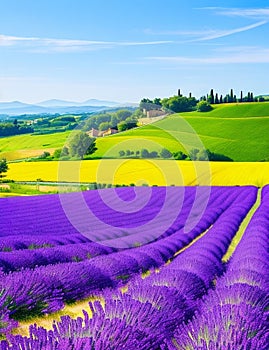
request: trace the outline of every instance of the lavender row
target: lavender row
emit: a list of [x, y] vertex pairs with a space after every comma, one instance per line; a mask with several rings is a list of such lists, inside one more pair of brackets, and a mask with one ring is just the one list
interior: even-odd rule
[[[99, 302], [95, 302], [90, 305], [92, 317], [84, 310], [84, 318], [72, 319], [68, 316], [62, 317], [60, 322], [55, 322], [53, 326], [53, 330], [49, 331], [35, 325], [30, 327], [30, 337], [12, 336], [8, 337], [9, 342], [5, 341], [1, 341], [1, 350], [14, 349], [21, 349], [25, 348], [30, 349], [54, 350], [59, 349], [94, 349], [105, 350], [128, 349], [132, 350], [139, 349], [144, 350], [153, 349], [159, 349], [159, 346], [170, 332], [171, 320], [181, 319], [185, 317], [184, 307], [187, 308], [182, 298], [179, 293], [171, 293], [168, 288], [163, 287], [158, 293], [155, 292], [151, 301], [141, 302], [127, 294], [106, 298], [107, 302], [103, 308]], [[175, 306], [180, 306], [176, 310]]]
[[[67, 245], [62, 247], [48, 248], [41, 248], [37, 251], [33, 250], [25, 250], [13, 252], [0, 252], [0, 266], [2, 266], [5, 272], [18, 270], [24, 267], [32, 268], [37, 266], [74, 261], [79, 261], [91, 258], [98, 255], [108, 254], [116, 250], [115, 249], [91, 242], [92, 243]], [[235, 197], [230, 195], [226, 201], [223, 200], [223, 196], [218, 195], [218, 199], [222, 199], [222, 208], [216, 207], [211, 208], [212, 204], [208, 207], [203, 217], [200, 221], [195, 230], [192, 231], [192, 236], [185, 236], [181, 235], [181, 241], [183, 237], [186, 245], [195, 237], [197, 231], [198, 233], [205, 229], [214, 222], [219, 214], [230, 204]], [[165, 233], [162, 237], [173, 235], [175, 232], [182, 233], [182, 229], [179, 225], [179, 222], [175, 222]], [[145, 249], [143, 248], [137, 249], [136, 255], [140, 252], [148, 252], [154, 248], [154, 245], [148, 244]], [[184, 213], [185, 218], [189, 210], [188, 206]], [[165, 261], [171, 257], [171, 251], [168, 256], [165, 256]], [[185, 219], [183, 215], [181, 216], [183, 223]], [[171, 236], [173, 243], [176, 239]], [[179, 245], [175, 247], [179, 250]], [[177, 252], [174, 248], [173, 253]], [[212, 199], [213, 204], [215, 203]], [[224, 205], [226, 202], [226, 207]]]
[[[46, 231], [46, 234], [34, 235], [23, 235], [25, 229], [25, 225], [21, 227], [20, 234], [2, 237], [0, 244], [0, 251], [5, 252], [21, 249], [33, 249], [54, 247], [60, 245], [90, 242], [89, 238], [87, 238], [80, 233], [72, 234], [63, 234], [62, 231], [66, 232], [67, 225], [61, 228], [60, 232], [57, 232], [57, 227], [52, 235], [50, 230], [51, 220], [47, 220], [43, 225], [42, 229]], [[182, 226], [187, 215], [192, 205], [194, 197], [194, 191], [190, 188], [185, 191], [184, 203], [182, 211], [178, 215], [177, 221], [173, 226], [168, 229], [166, 233], [170, 234], [174, 232]], [[95, 241], [100, 241], [102, 238], [107, 240], [121, 234], [114, 231], [112, 226], [106, 233], [98, 231], [94, 227], [95, 235]], [[16, 231], [17, 227], [13, 227], [19, 223], [12, 221], [11, 226], [7, 229], [10, 231]], [[52, 207], [57, 197], [51, 196], [52, 205], [49, 207]], [[12, 212], [9, 213], [9, 218], [13, 213], [13, 207], [9, 207]], [[36, 197], [32, 197], [33, 203], [36, 203]], [[127, 188], [126, 191], [122, 191], [122, 194], [130, 192]], [[45, 198], [44, 207], [48, 201], [48, 198]], [[63, 209], [58, 207], [59, 211], [63, 211]], [[124, 213], [122, 213], [122, 220], [124, 217]], [[143, 214], [146, 215], [146, 209]], [[7, 207], [5, 211], [9, 211]], [[156, 193], [157, 197], [158, 200], [158, 193]], [[31, 202], [28, 197], [28, 202]], [[23, 199], [22, 204], [25, 203]], [[3, 233], [5, 233], [4, 229]]]
[[[136, 248], [131, 251], [125, 252], [113, 253], [106, 257], [98, 257], [86, 262], [53, 265], [37, 268], [33, 271], [27, 270], [10, 274], [1, 279], [0, 286], [8, 291], [8, 308], [11, 315], [17, 317], [25, 312], [39, 314], [51, 312], [62, 308], [64, 301], [71, 300], [76, 300], [87, 296], [95, 291], [109, 286], [114, 287], [127, 280], [135, 273], [147, 270], [154, 267], [158, 267], [174, 255], [176, 251], [182, 248], [194, 238], [200, 234], [214, 222], [219, 215], [219, 210], [215, 210], [213, 214], [211, 212], [211, 221], [205, 221], [205, 226], [201, 225], [197, 228], [188, 234], [178, 233], [173, 235], [173, 237], [167, 237], [160, 241], [154, 242], [151, 247], [147, 246]], [[226, 207], [232, 203], [227, 202]]]
[[174, 335], [174, 342], [170, 344], [169, 349], [174, 349], [175, 341], [179, 349], [185, 348], [192, 349], [229, 349], [233, 348], [245, 350], [267, 350], [269, 342], [268, 299], [269, 291], [269, 278], [268, 274], [269, 262], [269, 185], [262, 189], [262, 200], [260, 205], [254, 214], [250, 222], [229, 263], [227, 271], [223, 277], [217, 281], [216, 289], [210, 293], [201, 303], [199, 311], [191, 322], [184, 326], [178, 328]]
[[[71, 208], [78, 221], [85, 220], [85, 214], [81, 209], [84, 202], [89, 210], [102, 221], [116, 227], [124, 227], [133, 223], [147, 221], [153, 218], [159, 211], [165, 198], [166, 188], [153, 188], [147, 203], [141, 208], [139, 208], [140, 203], [138, 199], [137, 205], [139, 209], [136, 213], [126, 213], [123, 218], [122, 213], [112, 209], [102, 201], [103, 196], [109, 203], [109, 198], [114, 198], [115, 203], [111, 202], [112, 208], [118, 200], [115, 196], [115, 191], [128, 203], [135, 195], [133, 188], [115, 189], [109, 189], [57, 195], [50, 195], [14, 198], [1, 198], [0, 228], [1, 236], [21, 234], [29, 235], [46, 235], [51, 234], [64, 235], [78, 233], [66, 216], [65, 211]], [[137, 196], [141, 198], [145, 197], [146, 188], [136, 188]], [[147, 214], [144, 218], [145, 211]]]
[[[191, 211], [193, 205], [197, 204], [197, 200], [192, 199], [190, 207], [186, 206], [184, 210], [177, 217], [173, 224], [166, 230], [166, 221], [169, 221], [171, 213], [174, 211], [180, 211], [177, 207], [169, 206], [169, 212], [150, 223], [146, 230], [143, 226], [137, 226], [136, 230], [129, 232], [127, 231], [123, 233], [116, 230], [114, 230], [110, 233], [110, 237], [105, 237], [105, 233], [96, 231], [96, 235], [102, 238], [101, 242], [104, 244], [109, 245], [129, 248], [137, 244], [140, 245], [148, 244], [148, 242], [154, 241], [168, 236], [177, 231], [185, 231], [186, 220], [193, 223], [192, 227], [199, 228], [202, 226], [204, 230], [208, 224], [208, 219], [207, 215], [211, 216], [211, 210], [217, 210], [219, 215], [223, 212], [242, 191], [248, 191], [248, 188], [233, 188], [233, 190], [224, 188], [217, 188], [210, 189], [211, 193], [207, 207], [203, 209], [205, 213], [201, 213], [201, 203], [207, 200], [207, 196], [209, 192], [208, 188], [203, 188], [198, 199], [200, 204], [195, 212]], [[195, 191], [190, 187], [188, 190], [193, 197], [195, 195]], [[160, 236], [155, 233], [160, 232]], [[175, 189], [171, 188], [169, 189], [173, 191]], [[209, 221], [212, 219], [210, 216]]]
[[[128, 344], [130, 349], [137, 349], [138, 344], [140, 349], [159, 349], [162, 343], [172, 335], [174, 325], [191, 317], [195, 309], [195, 299], [203, 294], [206, 290], [206, 282], [194, 272], [186, 271], [179, 268], [167, 269], [169, 265], [162, 269], [160, 273], [152, 276], [129, 290], [127, 295], [113, 298], [105, 298], [112, 301], [106, 303], [103, 313], [99, 306], [90, 321], [85, 313], [84, 326], [81, 319], [75, 321], [67, 317], [55, 326], [53, 333], [32, 326], [32, 336], [35, 340], [36, 344], [40, 344], [41, 338], [43, 346], [52, 346], [53, 350], [70, 343], [70, 349], [88, 348], [92, 346], [99, 349], [110, 349], [125, 348], [123, 344]], [[243, 216], [242, 208], [239, 204], [244, 196], [249, 195], [249, 202], [243, 206], [246, 213], [255, 199], [256, 191], [252, 189], [241, 193], [229, 210], [229, 215], [234, 210], [238, 211]], [[210, 230], [206, 235], [186, 251], [173, 260], [174, 262], [194, 247], [200, 242], [202, 248], [206, 243], [205, 237], [210, 237]], [[16, 338], [11, 341], [23, 344], [27, 342], [31, 343], [31, 339]], [[164, 284], [168, 283], [169, 287], [156, 287], [159, 283]], [[236, 213], [233, 218], [233, 222], [239, 219]], [[215, 230], [216, 246], [218, 246], [217, 233]], [[213, 228], [222, 222], [219, 218]], [[216, 250], [215, 254], [221, 258], [221, 254]], [[225, 233], [230, 240], [231, 232]], [[228, 231], [235, 229], [232, 224]], [[9, 345], [3, 343], [3, 349]], [[126, 265], [130, 266], [130, 258]], [[133, 303], [130, 298], [137, 301]], [[163, 275], [162, 271], [167, 271]]]
[[89, 243], [90, 241], [88, 238], [78, 233], [76, 234], [71, 234], [62, 236], [52, 235], [42, 235], [38, 236], [26, 235], [18, 235], [1, 237], [0, 246], [0, 252], [11, 252], [16, 250], [20, 250], [27, 249], [27, 250], [38, 249], [48, 247], [54, 247], [69, 244]]
[[[59, 195], [46, 195], [42, 196], [38, 196], [14, 198], [1, 198], [0, 201], [2, 209], [0, 213], [0, 235], [4, 238], [8, 236], [31, 236], [35, 239], [41, 237], [47, 237], [45, 243], [50, 244], [55, 244], [55, 238], [59, 239], [66, 236], [79, 234], [69, 221], [66, 215]], [[105, 204], [101, 202], [97, 205], [98, 194], [104, 196], [104, 194], [112, 196], [114, 192], [110, 189], [99, 191], [90, 191], [79, 195], [85, 197], [86, 203], [101, 221], [111, 220], [111, 227], [128, 227], [130, 224], [138, 226], [149, 221], [157, 215], [165, 199], [166, 191], [162, 188], [153, 188], [152, 196], [149, 201], [142, 210], [139, 210], [130, 217], [131, 214], [115, 211], [111, 211]], [[182, 223], [182, 216], [189, 212], [194, 200], [196, 192], [195, 187], [186, 187], [183, 191], [179, 191], [183, 200], [182, 208], [171, 207], [179, 212], [176, 221]], [[75, 214], [79, 219], [81, 205], [78, 201], [77, 194], [65, 194]], [[132, 188], [122, 188], [119, 193], [125, 198], [132, 195]], [[218, 193], [223, 191], [219, 188], [213, 190], [213, 194], [208, 202], [217, 201]], [[177, 200], [176, 191], [170, 188], [172, 200]], [[145, 188], [140, 188], [139, 193], [140, 197], [144, 197]], [[228, 198], [232, 191], [227, 191], [226, 195]], [[82, 216], [80, 219], [83, 223], [86, 218]], [[117, 203], [117, 198], [115, 198], [115, 203]], [[48, 241], [51, 238], [53, 242]]]
[[116, 251], [115, 249], [93, 242], [88, 243], [72, 244], [57, 247], [53, 248], [41, 248], [37, 250], [21, 250], [13, 252], [0, 252], [0, 265], [5, 273], [8, 273], [14, 271], [18, 271], [24, 268], [34, 268], [38, 266], [45, 266], [50, 264], [54, 264], [72, 262], [77, 262], [93, 258], [100, 255], [106, 255]]
[[164, 267], [160, 274], [164, 271], [164, 274], [170, 273], [176, 275], [178, 271], [185, 271], [193, 273], [203, 281], [207, 289], [212, 287], [212, 282], [215, 277], [221, 275], [224, 270], [224, 266], [222, 263], [222, 258], [225, 254], [229, 246], [241, 223], [250, 209], [256, 201], [257, 189], [255, 188], [248, 188], [248, 190], [242, 191], [237, 197], [233, 204], [221, 215], [213, 226], [208, 232], [190, 247], [179, 255], [168, 265]]

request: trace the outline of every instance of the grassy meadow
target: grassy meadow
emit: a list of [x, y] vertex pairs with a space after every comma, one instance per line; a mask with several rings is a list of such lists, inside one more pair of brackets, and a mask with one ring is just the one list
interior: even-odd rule
[[[269, 102], [253, 103], [234, 104], [214, 105], [214, 109], [209, 112], [192, 112], [175, 114], [154, 123], [106, 137], [96, 139], [97, 150], [92, 157], [99, 158], [119, 158], [119, 150], [141, 151], [142, 148], [159, 152], [162, 148], [166, 148], [173, 152], [181, 151], [186, 152], [185, 147], [192, 148], [196, 147], [198, 136], [204, 146], [212, 152], [222, 154], [230, 158], [234, 161], [252, 162], [269, 160], [269, 140], [268, 136], [269, 122]], [[65, 144], [70, 132], [43, 135], [23, 135], [0, 138], [0, 158], [12, 160], [35, 157], [47, 151], [52, 154], [55, 149], [60, 148]]]
[[0, 158], [5, 158], [10, 161], [18, 159], [29, 158], [41, 155], [45, 151], [52, 153], [55, 149], [60, 148], [63, 146], [67, 138], [71, 131], [66, 131], [68, 132], [63, 132], [51, 134], [38, 135], [32, 134], [28, 134], [5, 137], [0, 138]]
[[[120, 150], [141, 150], [141, 148], [146, 148], [150, 151], [154, 150], [159, 151], [164, 147], [173, 152], [180, 150], [184, 152], [184, 145], [194, 148], [197, 140], [196, 133], [206, 149], [208, 149], [212, 152], [222, 154], [230, 158], [234, 161], [244, 161], [249, 162], [266, 160], [269, 156], [269, 140], [268, 136], [269, 122], [269, 103], [250, 103], [248, 104], [231, 104], [215, 106], [213, 110], [209, 112], [191, 112], [174, 114], [155, 123], [108, 137], [97, 140], [97, 150], [95, 155], [101, 157], [105, 155], [117, 157]], [[189, 133], [189, 124], [193, 130], [195, 134]]]

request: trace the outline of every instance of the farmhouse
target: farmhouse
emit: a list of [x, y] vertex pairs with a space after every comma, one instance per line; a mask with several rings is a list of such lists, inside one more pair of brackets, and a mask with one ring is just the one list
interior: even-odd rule
[[100, 131], [96, 129], [92, 128], [91, 130], [86, 132], [90, 137], [99, 137]]
[[166, 114], [162, 109], [155, 109], [149, 110], [143, 109], [143, 114], [146, 115], [147, 118], [152, 118], [162, 116]]
[[106, 136], [118, 133], [118, 130], [114, 128], [109, 128], [108, 130], [101, 132], [103, 133], [102, 136]]
[[96, 129], [92, 128], [91, 130], [86, 132], [90, 137], [101, 137], [110, 135], [118, 133], [118, 130], [114, 128], [110, 128], [104, 131], [100, 131]]

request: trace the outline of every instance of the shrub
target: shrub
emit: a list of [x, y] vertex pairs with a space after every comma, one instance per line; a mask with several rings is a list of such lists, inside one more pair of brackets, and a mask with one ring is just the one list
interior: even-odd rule
[[197, 104], [197, 111], [202, 112], [207, 112], [212, 110], [214, 108], [206, 101], [203, 100], [201, 101]]

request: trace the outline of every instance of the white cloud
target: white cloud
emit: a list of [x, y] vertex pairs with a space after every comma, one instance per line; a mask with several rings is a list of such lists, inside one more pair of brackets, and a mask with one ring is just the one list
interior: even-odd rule
[[228, 30], [217, 30], [213, 32], [208, 35], [205, 35], [199, 38], [192, 40], [195, 41], [204, 41], [216, 39], [223, 37], [229, 36], [238, 33], [245, 32], [250, 30], [261, 26], [267, 24], [267, 21], [263, 21], [255, 23], [254, 24], [246, 26]]
[[[160, 35], [167, 35], [180, 36], [185, 38], [185, 41], [180, 42], [182, 43], [195, 42], [203, 41], [207, 41], [224, 37], [229, 36], [234, 34], [248, 31], [255, 28], [259, 27], [268, 23], [268, 22], [264, 20], [265, 21], [260, 21], [250, 25], [237, 28], [233, 29], [221, 30], [217, 30], [212, 29], [188, 31], [182, 30], [176, 30], [155, 32], [148, 29], [145, 32], [149, 34]], [[193, 39], [189, 38], [191, 37], [195, 37]]]
[[235, 8], [215, 7], [203, 7], [205, 8], [200, 8], [200, 10], [210, 10], [214, 11], [217, 15], [234, 16], [245, 17], [259, 19], [269, 19], [269, 8]]
[[100, 41], [80, 40], [58, 39], [49, 38], [27, 37], [20, 37], [14, 36], [0, 35], [0, 47], [17, 47], [29, 49], [38, 52], [64, 52], [85, 51], [105, 49], [128, 46], [135, 46], [156, 45], [169, 44], [174, 42], [172, 41], [132, 41], [127, 42], [121, 41], [116, 41], [112, 42], [108, 41]]
[[159, 62], [164, 62], [174, 64], [185, 64], [189, 65], [193, 64], [197, 64], [201, 65], [205, 64], [228, 64], [261, 63], [269, 63], [269, 49], [265, 48], [249, 48], [243, 47], [241, 52], [239, 46], [233, 50], [230, 48], [227, 49], [227, 54], [218, 55], [206, 57], [197, 57], [175, 56], [159, 56], [147, 57], [144, 59]]

